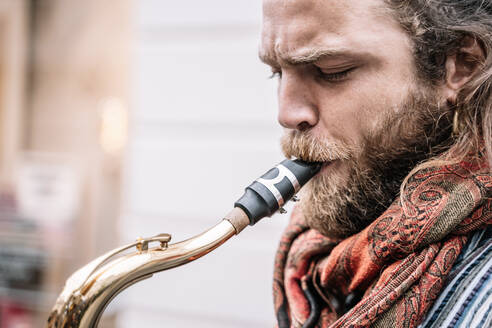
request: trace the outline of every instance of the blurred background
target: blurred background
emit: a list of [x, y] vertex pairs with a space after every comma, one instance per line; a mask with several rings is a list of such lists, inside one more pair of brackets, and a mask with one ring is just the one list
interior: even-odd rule
[[[248, 184], [282, 159], [278, 144], [281, 131], [276, 122], [276, 82], [268, 79], [269, 69], [258, 61], [257, 54], [261, 24], [261, 0], [83, 0], [0, 0], [0, 328], [41, 327], [69, 275], [79, 267], [116, 246], [163, 232], [172, 233], [174, 241], [182, 240], [208, 229], [227, 213]], [[126, 290], [111, 303], [100, 327], [272, 327], [274, 322], [271, 288], [274, 253], [287, 216], [274, 216], [245, 231], [210, 255], [179, 269], [161, 273]]]

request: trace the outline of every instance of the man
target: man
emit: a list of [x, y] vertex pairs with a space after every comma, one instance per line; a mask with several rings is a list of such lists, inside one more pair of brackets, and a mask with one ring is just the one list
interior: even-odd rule
[[281, 241], [276, 260], [274, 282], [275, 308], [279, 327], [342, 327], [491, 326], [492, 250], [489, 226], [492, 222], [492, 177], [490, 171], [492, 160], [492, 2], [480, 0], [264, 0], [263, 8], [264, 16], [260, 58], [272, 68], [273, 76], [278, 77], [279, 121], [286, 131], [281, 143], [285, 156], [324, 162], [322, 171], [307, 185]]

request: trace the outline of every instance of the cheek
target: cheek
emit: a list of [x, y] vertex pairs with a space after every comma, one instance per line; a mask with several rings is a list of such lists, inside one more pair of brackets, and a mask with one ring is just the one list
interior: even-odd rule
[[392, 82], [390, 79], [385, 79], [378, 84], [378, 86], [367, 90], [365, 94], [366, 102], [365, 109], [365, 113], [361, 114], [366, 119], [360, 124], [363, 124], [367, 132], [377, 130], [386, 117], [393, 116], [402, 109], [402, 105], [407, 99], [413, 88], [413, 84], [405, 79], [398, 80], [396, 76]]
[[376, 125], [381, 106], [375, 99], [381, 99], [381, 96], [376, 96], [358, 86], [348, 85], [342, 86], [329, 90], [323, 90], [322, 95], [319, 99], [320, 122], [324, 131], [336, 140], [340, 140], [349, 145], [358, 145], [366, 134], [366, 130], [371, 129], [371, 127]]
[[347, 99], [341, 103], [335, 102], [328, 108], [320, 108], [320, 123], [324, 136], [333, 138], [336, 141], [341, 141], [346, 144], [352, 145], [356, 144], [360, 138], [361, 124], [355, 108], [360, 107], [360, 104], [354, 103], [353, 99]]
[[375, 130], [384, 118], [388, 116], [389, 112], [397, 112], [406, 98], [412, 88], [412, 83], [407, 80], [406, 75], [394, 75], [388, 74], [390, 78], [380, 77], [375, 73], [370, 76], [360, 78], [355, 81], [348, 81], [331, 89], [319, 89], [321, 120], [332, 137], [341, 139], [346, 142], [356, 144], [371, 131]]

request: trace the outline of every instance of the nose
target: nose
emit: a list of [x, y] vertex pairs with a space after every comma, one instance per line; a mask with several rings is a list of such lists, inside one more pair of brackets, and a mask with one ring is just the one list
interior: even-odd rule
[[300, 77], [293, 74], [283, 73], [279, 86], [278, 95], [278, 101], [279, 105], [278, 118], [279, 123], [285, 128], [301, 130], [306, 130], [317, 125], [319, 118], [319, 114], [314, 101], [313, 91], [310, 87], [309, 84]]

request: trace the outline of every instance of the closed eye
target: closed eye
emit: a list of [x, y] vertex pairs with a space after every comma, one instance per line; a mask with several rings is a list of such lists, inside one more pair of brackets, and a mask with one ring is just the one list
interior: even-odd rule
[[[340, 82], [346, 79], [349, 74], [357, 68], [358, 67], [353, 67], [337, 72], [328, 73], [324, 72], [322, 68], [315, 66], [314, 66], [316, 70], [316, 77], [322, 79], [323, 81], [335, 83], [333, 82]], [[280, 79], [282, 76], [282, 71], [281, 69], [273, 68], [273, 66], [271, 70], [271, 74], [268, 79], [272, 79], [276, 78]]]
[[327, 73], [323, 71], [324, 70], [316, 66], [316, 69], [317, 77], [327, 82], [340, 82], [346, 79], [350, 73], [356, 69], [356, 67], [352, 67], [338, 72]]

